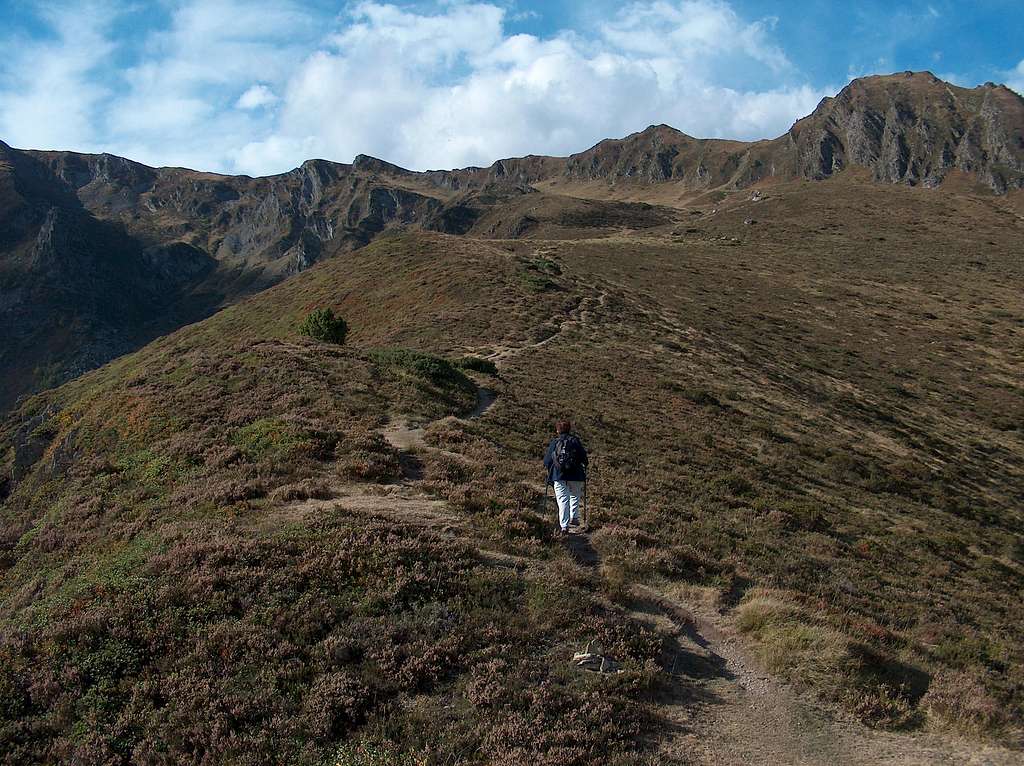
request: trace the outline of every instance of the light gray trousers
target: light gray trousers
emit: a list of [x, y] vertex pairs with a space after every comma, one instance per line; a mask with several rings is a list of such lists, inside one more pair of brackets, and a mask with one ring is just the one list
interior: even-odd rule
[[559, 522], [562, 529], [567, 529], [571, 521], [579, 523], [579, 508], [584, 485], [584, 481], [554, 481], [554, 492], [559, 511]]

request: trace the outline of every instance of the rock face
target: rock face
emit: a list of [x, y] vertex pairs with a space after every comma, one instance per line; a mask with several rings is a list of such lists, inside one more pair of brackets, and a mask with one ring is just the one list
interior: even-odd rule
[[773, 140], [749, 142], [694, 138], [666, 125], [656, 125], [621, 139], [604, 140], [588, 150], [565, 158], [533, 157], [498, 161], [488, 169], [473, 168], [432, 174], [436, 183], [461, 190], [508, 178], [527, 184], [556, 180], [579, 182], [676, 183], [695, 190], [723, 187], [740, 189], [765, 179], [826, 178], [848, 166], [868, 167], [879, 182], [940, 185], [951, 169], [967, 172], [997, 193], [1024, 187], [1024, 100], [1008, 88], [990, 83], [970, 90], [941, 81], [929, 73], [907, 73], [856, 79], [835, 97], [823, 100], [812, 114], [796, 122], [787, 134]]
[[[486, 168], [415, 172], [360, 154], [351, 165], [311, 159], [288, 173], [263, 178], [231, 177], [176, 168], [153, 168], [116, 156], [15, 150], [0, 142], [0, 412], [9, 407], [17, 397], [67, 379], [303, 269], [325, 257], [360, 246], [390, 227], [415, 225], [455, 234], [474, 233], [486, 236], [529, 236], [535, 225], [533, 187], [615, 186], [673, 184], [688, 190], [741, 189], [766, 179], [826, 178], [849, 166], [864, 166], [878, 181], [939, 186], [953, 169], [970, 174], [997, 193], [1024, 187], [1024, 99], [1002, 86], [958, 88], [923, 72], [857, 79], [777, 139], [750, 143], [694, 138], [662, 124], [620, 139], [609, 139], [568, 158], [533, 156], [500, 160]], [[612, 209], [590, 201], [575, 213], [590, 219], [643, 227], [650, 212]]]
[[965, 89], [943, 82], [929, 73], [907, 73], [899, 75], [865, 78], [848, 84], [835, 98], [825, 99], [811, 115], [798, 122], [789, 132], [787, 148], [795, 151], [797, 173], [810, 178], [824, 178], [849, 165], [868, 167], [877, 181], [938, 186], [952, 169], [977, 175], [979, 181], [998, 193], [1024, 186], [1024, 99], [1008, 89], [990, 83], [974, 89]]
[[0, 412], [21, 395], [59, 383], [303, 269], [329, 254], [363, 245], [390, 225], [416, 223], [441, 214], [443, 201], [380, 179], [377, 173], [315, 159], [286, 174], [264, 178], [229, 177], [172, 168], [154, 169], [116, 156], [15, 150], [0, 142]]

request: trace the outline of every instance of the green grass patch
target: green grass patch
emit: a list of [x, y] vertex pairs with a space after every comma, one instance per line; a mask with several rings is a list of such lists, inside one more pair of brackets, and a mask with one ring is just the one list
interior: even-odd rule
[[293, 426], [278, 418], [261, 418], [237, 430], [230, 441], [250, 460], [270, 459], [286, 457], [308, 446], [310, 441]]
[[390, 745], [364, 742], [342, 745], [332, 758], [328, 760], [325, 766], [416, 766], [417, 761], [412, 755], [398, 751]]
[[174, 461], [168, 456], [158, 454], [149, 449], [141, 449], [125, 456], [116, 462], [116, 466], [121, 472], [129, 474], [133, 478], [146, 483], [152, 483], [165, 479]]
[[474, 390], [473, 384], [460, 369], [450, 361], [440, 357], [410, 349], [393, 348], [374, 350], [370, 355], [375, 364], [380, 368], [408, 375], [441, 387], [453, 387]]

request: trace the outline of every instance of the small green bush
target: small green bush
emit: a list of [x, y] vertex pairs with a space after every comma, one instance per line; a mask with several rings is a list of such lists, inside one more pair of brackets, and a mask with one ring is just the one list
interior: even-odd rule
[[550, 292], [559, 290], [558, 284], [542, 274], [532, 271], [523, 271], [519, 273], [519, 278], [527, 290], [536, 293]]
[[300, 333], [317, 340], [339, 344], [344, 344], [347, 335], [348, 327], [344, 319], [335, 316], [332, 308], [319, 308], [310, 312], [299, 327]]

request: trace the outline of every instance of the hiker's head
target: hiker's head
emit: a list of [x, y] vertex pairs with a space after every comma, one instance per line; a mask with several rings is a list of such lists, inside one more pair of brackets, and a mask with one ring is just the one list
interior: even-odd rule
[[571, 432], [571, 422], [567, 419], [559, 419], [556, 424], [556, 434], [567, 434]]

